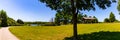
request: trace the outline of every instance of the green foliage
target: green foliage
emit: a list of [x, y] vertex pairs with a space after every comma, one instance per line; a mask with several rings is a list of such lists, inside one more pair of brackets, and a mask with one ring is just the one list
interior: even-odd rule
[[[56, 13], [55, 18], [55, 24], [60, 25], [61, 24], [65, 24], [72, 23], [72, 15], [70, 15], [66, 13], [58, 12], [60, 13]], [[82, 23], [82, 20], [81, 19], [83, 18], [83, 14], [81, 13], [80, 12], [77, 16], [77, 23]], [[86, 16], [87, 16], [87, 15], [86, 14]]]
[[72, 16], [66, 13], [62, 12], [58, 12], [57, 14], [56, 12], [55, 19], [55, 23], [58, 25], [63, 24], [61, 23], [66, 24], [67, 24], [71, 22], [72, 18], [71, 19]]
[[24, 23], [20, 18], [19, 20], [18, 18], [17, 23], [21, 24], [25, 24]]
[[[72, 23], [72, 16], [66, 13], [67, 14], [63, 13], [59, 13], [61, 12], [57, 13], [56, 12], [55, 19], [55, 23], [56, 25], [65, 24]], [[83, 21], [82, 19], [83, 17], [87, 17], [86, 13], [84, 16], [82, 13], [79, 13], [77, 16], [77, 23], [83, 23], [84, 19]], [[95, 19], [91, 21], [92, 20], [86, 20], [84, 23], [98, 23], [98, 19], [94, 16], [92, 17], [95, 18]]]
[[113, 13], [111, 11], [109, 18], [110, 22], [114, 22], [116, 19]]
[[[120, 0], [118, 0], [118, 6], [117, 6], [118, 11], [120, 12]], [[120, 14], [120, 13], [119, 14]]]
[[104, 22], [108, 22], [107, 23], [111, 21], [107, 18], [106, 19], [105, 17]]
[[83, 16], [80, 12], [77, 16], [77, 21], [78, 23], [82, 23], [82, 20], [80, 20], [84, 17]]
[[6, 12], [3, 10], [1, 10], [0, 13], [0, 22], [1, 24], [0, 25], [3, 27], [12, 26], [14, 26], [21, 25], [19, 24], [13, 19], [7, 16]]
[[13, 19], [8, 17], [7, 20], [8, 25], [11, 26], [17, 26], [21, 24], [19, 24]]
[[120, 21], [119, 20], [115, 20], [115, 23], [119, 23]]
[[52, 23], [48, 23], [41, 25], [42, 26], [58, 26], [56, 24]]
[[92, 17], [96, 19], [94, 21], [93, 19], [93, 23], [98, 23], [98, 19], [94, 16]]
[[61, 13], [56, 13], [55, 18], [55, 23], [56, 25], [60, 25], [60, 24], [62, 17]]
[[115, 15], [111, 12], [109, 16], [109, 19], [107, 18], [104, 19], [104, 22], [110, 22], [110, 23], [114, 22], [118, 22], [118, 20], [116, 20]]
[[31, 26], [33, 25], [31, 24], [34, 24], [40, 26], [44, 26], [48, 25], [52, 26], [56, 26], [57, 25], [51, 22], [43, 22], [37, 21], [35, 22], [24, 22], [24, 25]]
[[[111, 0], [74, 0], [74, 1], [76, 4], [74, 6], [76, 6], [77, 10], [95, 10], [95, 3], [99, 8], [106, 9], [106, 8], [111, 6], [111, 3], [113, 2], [113, 0], [111, 1]], [[58, 10], [61, 11], [64, 10], [64, 11], [69, 11], [69, 12], [71, 11], [72, 12], [71, 6], [72, 6], [71, 4], [73, 4], [73, 3], [71, 3], [71, 0], [49, 0], [49, 1], [48, 0], [40, 0], [40, 2], [42, 2], [42, 3], [46, 3], [46, 6], [51, 8], [52, 10]], [[115, 1], [115, 0], [114, 1]]]
[[3, 27], [7, 27], [8, 26], [7, 19], [7, 15], [5, 11], [3, 10], [0, 11], [1, 21], [1, 26]]
[[86, 14], [82, 16], [84, 17], [89, 17], [86, 15]]
[[0, 13], [0, 24], [2, 27], [13, 26], [21, 26], [23, 24], [18, 24], [15, 20], [7, 16], [6, 12], [3, 10], [1, 10]]
[[45, 24], [50, 22], [43, 22], [37, 21], [35, 22], [23, 22], [26, 24]]

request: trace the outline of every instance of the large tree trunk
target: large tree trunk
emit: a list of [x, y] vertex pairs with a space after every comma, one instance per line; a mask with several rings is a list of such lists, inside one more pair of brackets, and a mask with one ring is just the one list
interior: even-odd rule
[[75, 40], [79, 39], [77, 37], [77, 14], [74, 14], [73, 17], [73, 28], [74, 34], [73, 32], [74, 36], [74, 40]]
[[71, 0], [72, 9], [73, 19], [72, 17], [73, 21], [73, 33], [74, 37], [73, 40], [77, 40], [78, 39], [77, 36], [77, 16], [76, 9], [74, 4], [74, 0]]

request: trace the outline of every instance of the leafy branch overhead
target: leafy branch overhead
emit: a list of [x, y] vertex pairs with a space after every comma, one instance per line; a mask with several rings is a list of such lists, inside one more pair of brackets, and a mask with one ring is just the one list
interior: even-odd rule
[[[120, 12], [120, 0], [118, 0], [118, 6], [117, 6], [118, 11]], [[120, 14], [120, 13], [119, 14]]]
[[[116, 2], [116, 0], [75, 0], [76, 4], [75, 6], [77, 9], [78, 10], [82, 10], [80, 11], [85, 10], [89, 10], [87, 11], [91, 10], [95, 10], [95, 6], [96, 4], [99, 8], [103, 9], [107, 9], [105, 8], [110, 7], [112, 2]], [[45, 3], [46, 3], [46, 6], [51, 8], [52, 10], [63, 11], [61, 10], [68, 11], [70, 12], [71, 10], [71, 1], [69, 0], [40, 0], [40, 2]]]

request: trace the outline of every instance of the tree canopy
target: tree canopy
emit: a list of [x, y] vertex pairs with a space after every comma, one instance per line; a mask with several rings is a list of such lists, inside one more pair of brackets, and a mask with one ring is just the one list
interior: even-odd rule
[[[74, 3], [76, 3], [74, 6], [78, 9], [76, 10], [95, 10], [95, 6], [96, 4], [99, 8], [106, 9], [106, 8], [111, 6], [111, 3], [117, 1], [115, 0], [74, 0]], [[63, 11], [63, 10], [66, 11], [70, 12], [72, 9], [71, 10], [72, 5], [70, 4], [74, 4], [70, 2], [72, 1], [70, 0], [40, 0], [40, 2], [45, 3], [46, 3], [46, 6], [51, 8], [52, 10]]]
[[15, 26], [19, 24], [12, 18], [8, 17], [7, 20], [8, 26]]
[[66, 13], [62, 12], [57, 12], [55, 16], [55, 23], [58, 25], [60, 25], [60, 22], [62, 24], [66, 24], [70, 23], [72, 19], [71, 18], [72, 16]]
[[21, 24], [25, 24], [24, 23], [20, 18], [19, 20], [18, 18], [17, 23]]
[[92, 17], [96, 19], [94, 21], [93, 19], [93, 23], [98, 23], [98, 19], [94, 16]]
[[105, 22], [107, 23], [110, 22], [108, 18], [105, 18], [104, 21]]
[[7, 15], [5, 11], [3, 10], [0, 11], [1, 16], [0, 14], [1, 18], [1, 26], [3, 27], [7, 27], [8, 26], [7, 19]]
[[109, 18], [110, 23], [111, 22], [114, 22], [116, 20], [115, 16], [111, 11]]

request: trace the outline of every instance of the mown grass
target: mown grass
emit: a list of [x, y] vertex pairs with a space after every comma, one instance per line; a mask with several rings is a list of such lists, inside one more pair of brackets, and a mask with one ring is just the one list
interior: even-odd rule
[[[73, 29], [72, 25], [63, 25], [61, 26], [41, 26], [37, 27], [27, 26], [18, 26], [10, 27], [10, 29], [9, 30], [21, 40], [62, 40], [67, 37], [71, 37], [73, 34]], [[94, 32], [105, 31], [116, 32], [120, 31], [120, 23], [102, 23], [100, 24], [78, 24], [78, 34], [82, 35], [83, 34], [89, 34]]]

